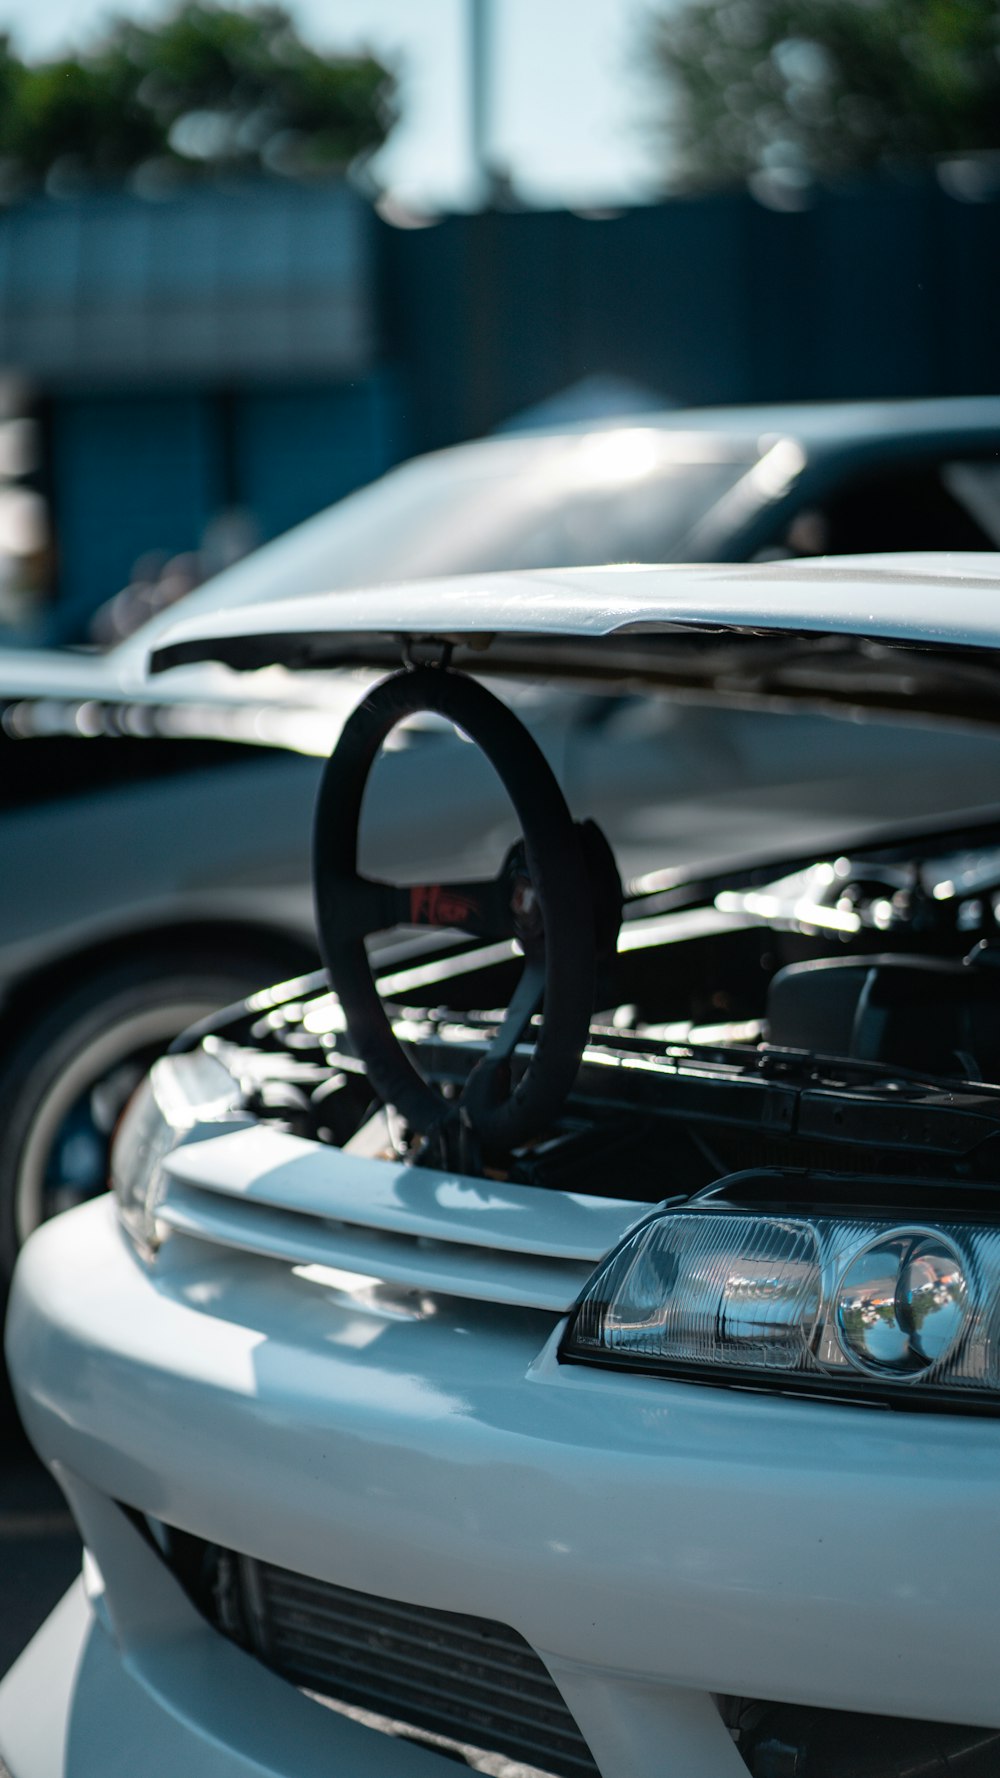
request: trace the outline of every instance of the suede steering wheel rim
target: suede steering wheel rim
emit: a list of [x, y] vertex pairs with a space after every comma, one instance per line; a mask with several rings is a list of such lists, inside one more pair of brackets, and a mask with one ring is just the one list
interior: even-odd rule
[[[412, 1130], [426, 1136], [460, 1113], [489, 1150], [509, 1150], [537, 1135], [560, 1108], [572, 1085], [589, 1034], [596, 953], [593, 897], [581, 839], [554, 775], [538, 745], [507, 706], [475, 680], [433, 665], [402, 670], [374, 687], [348, 719], [324, 770], [317, 805], [314, 838], [314, 877], [320, 950], [331, 986], [341, 1002], [352, 1043], [378, 1096], [402, 1115]], [[358, 840], [365, 787], [377, 754], [391, 730], [405, 718], [428, 711], [450, 720], [482, 751], [503, 785], [521, 823], [523, 853], [514, 847], [496, 879], [473, 884], [399, 886], [367, 880], [358, 873]], [[524, 968], [502, 1023], [456, 1101], [445, 1100], [421, 1075], [397, 1038], [378, 992], [364, 942], [367, 935], [399, 923], [455, 928], [480, 938], [517, 937], [525, 954]], [[516, 1083], [510, 1084], [509, 1060], [542, 1003], [545, 1007], [531, 1057]]]

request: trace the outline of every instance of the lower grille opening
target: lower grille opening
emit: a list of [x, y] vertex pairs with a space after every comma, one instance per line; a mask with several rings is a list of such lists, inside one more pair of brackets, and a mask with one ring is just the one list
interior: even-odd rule
[[519, 1633], [494, 1621], [383, 1599], [303, 1576], [239, 1554], [207, 1549], [201, 1598], [219, 1630], [251, 1649], [262, 1662], [307, 1693], [380, 1731], [417, 1740], [493, 1778], [599, 1778], [597, 1765], [545, 1664]]
[[729, 1697], [716, 1700], [752, 1778], [960, 1778], [996, 1778], [1000, 1768], [1000, 1731]]

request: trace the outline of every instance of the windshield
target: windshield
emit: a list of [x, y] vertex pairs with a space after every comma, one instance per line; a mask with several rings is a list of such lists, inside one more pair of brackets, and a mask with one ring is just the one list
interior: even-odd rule
[[670, 559], [685, 535], [757, 459], [745, 442], [637, 425], [575, 435], [489, 441], [413, 460], [253, 553], [147, 623], [116, 650], [118, 657], [145, 654], [160, 633], [183, 617], [318, 592], [457, 573]]

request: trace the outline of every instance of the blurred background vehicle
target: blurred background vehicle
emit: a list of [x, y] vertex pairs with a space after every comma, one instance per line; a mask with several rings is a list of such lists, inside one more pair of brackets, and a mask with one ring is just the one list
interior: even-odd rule
[[[165, 690], [145, 680], [147, 650], [177, 616], [400, 577], [633, 560], [738, 558], [900, 545], [968, 550], [1000, 538], [1000, 399], [691, 413], [483, 441], [417, 459], [244, 558], [150, 618], [103, 657], [68, 651], [0, 650], [0, 848], [0, 1104], [0, 1284], [21, 1242], [37, 1221], [103, 1186], [107, 1138], [139, 1073], [185, 1024], [266, 982], [310, 966], [314, 957], [306, 834], [321, 761], [361, 688], [350, 679], [305, 685], [277, 671], [253, 685], [207, 667]], [[810, 784], [810, 805], [777, 806], [788, 771], [784, 747], [769, 750], [766, 722], [734, 714], [707, 733], [696, 709], [677, 707], [660, 734], [638, 733], [628, 707], [594, 721], [587, 702], [540, 690], [525, 716], [589, 808], [615, 780], [622, 749], [631, 750], [639, 813], [625, 853], [635, 873], [655, 862], [698, 863], [714, 856], [713, 823], [750, 837], [769, 804], [774, 842], [846, 806], [843, 784]], [[463, 874], [476, 860], [456, 852], [453, 832], [491, 841], [504, 804], [470, 752], [429, 728], [416, 734], [380, 775], [377, 831], [386, 847], [403, 839], [425, 873]], [[894, 787], [901, 808], [946, 806], [956, 769], [970, 801], [988, 795], [995, 747], [958, 738], [947, 760], [939, 747], [920, 785]], [[659, 834], [649, 804], [680, 773], [691, 785], [689, 826]], [[881, 734], [880, 769], [905, 778], [912, 740]], [[844, 780], [871, 774], [873, 737], [860, 734]], [[463, 823], [451, 818], [460, 783], [466, 797]]]
[[[806, 554], [845, 554], [904, 549], [978, 550], [1000, 547], [1000, 396], [950, 400], [677, 410], [558, 427], [542, 415], [532, 429], [416, 458], [213, 577], [203, 596], [212, 607], [416, 576], [510, 569], [682, 560], [736, 561]], [[97, 612], [99, 633], [132, 633], [153, 609], [164, 610], [191, 590], [181, 562]]]

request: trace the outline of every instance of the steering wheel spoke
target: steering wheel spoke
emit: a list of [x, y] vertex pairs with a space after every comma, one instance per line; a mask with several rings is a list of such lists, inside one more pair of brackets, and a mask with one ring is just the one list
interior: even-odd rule
[[545, 991], [545, 971], [542, 961], [526, 962], [526, 964], [498, 1031], [490, 1047], [490, 1060], [508, 1061], [528, 1031], [531, 1021], [542, 1005]]

